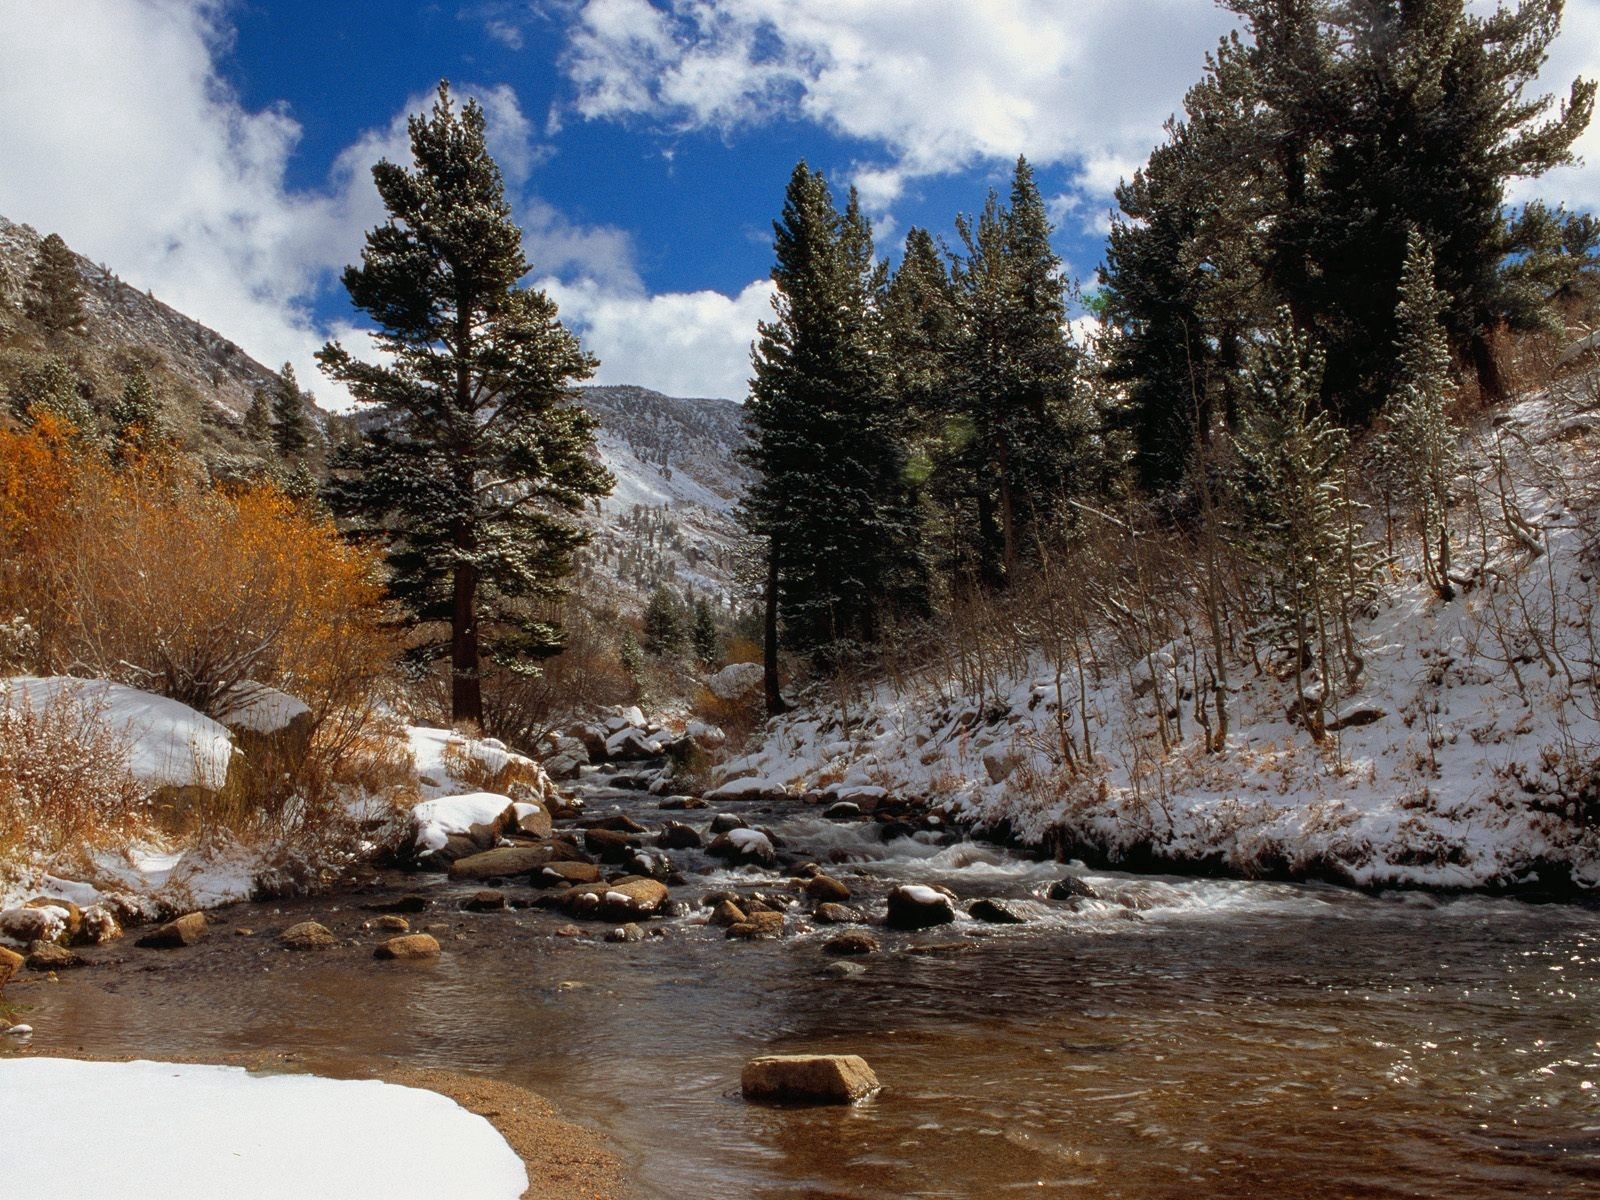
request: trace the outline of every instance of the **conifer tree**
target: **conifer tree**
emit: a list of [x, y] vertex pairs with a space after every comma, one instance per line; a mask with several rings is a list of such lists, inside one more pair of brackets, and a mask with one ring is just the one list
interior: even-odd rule
[[[597, 363], [561, 323], [551, 298], [518, 282], [529, 272], [498, 168], [484, 145], [484, 111], [471, 100], [458, 110], [443, 82], [430, 113], [409, 120], [412, 166], [381, 162], [373, 174], [390, 219], [369, 233], [361, 264], [343, 273], [353, 303], [377, 321], [388, 365], [361, 363], [336, 343], [319, 352], [325, 371], [385, 417], [360, 445], [340, 451], [329, 496], [335, 510], [388, 541], [392, 589], [420, 627], [448, 627], [452, 719], [481, 723], [483, 658], [516, 670], [557, 644], [557, 631], [534, 615], [527, 602], [555, 597], [587, 535], [567, 516], [610, 490], [612, 479], [592, 457], [596, 421], [570, 398], [571, 385], [591, 374]], [[440, 643], [425, 639], [421, 653], [438, 653]]]
[[291, 464], [303, 461], [312, 440], [312, 426], [305, 409], [305, 399], [299, 387], [292, 364], [285, 362], [272, 391], [270, 404], [273, 444], [279, 459]]
[[273, 442], [273, 434], [270, 390], [263, 386], [256, 389], [243, 421], [243, 432], [248, 441], [265, 451], [271, 449]]
[[682, 651], [688, 632], [687, 617], [680, 600], [663, 584], [653, 591], [643, 614], [644, 649], [655, 657], [673, 657]]
[[76, 257], [58, 234], [52, 233], [42, 240], [36, 260], [29, 274], [25, 307], [26, 315], [50, 334], [82, 333], [85, 319], [82, 304], [82, 283], [77, 266]]
[[721, 656], [721, 635], [709, 603], [702, 597], [695, 601], [690, 637], [696, 660], [703, 666], [708, 668], [717, 665]]
[[955, 272], [955, 285], [964, 334], [952, 358], [959, 419], [970, 428], [971, 446], [959, 461], [976, 499], [976, 526], [971, 532], [981, 580], [1001, 585], [1015, 574], [1027, 535], [1047, 522], [1064, 498], [1083, 484], [1087, 432], [1074, 390], [1075, 354], [1066, 335], [1065, 281], [1060, 260], [1050, 247], [1050, 225], [1029, 164], [1019, 157], [1007, 209], [993, 195], [975, 224], [963, 218], [957, 222], [965, 253]]
[[158, 444], [166, 435], [154, 389], [142, 367], [136, 365], [127, 376], [121, 394], [111, 407], [109, 414], [111, 429], [113, 457], [120, 462], [128, 461]]
[[883, 360], [878, 300], [885, 275], [873, 257], [869, 230], [853, 196], [844, 216], [837, 211], [824, 178], [801, 162], [790, 178], [781, 219], [775, 223], [774, 320], [761, 323], [753, 356], [755, 372], [745, 418], [752, 437], [747, 459], [757, 475], [741, 509], [746, 527], [762, 543], [766, 574], [767, 706], [778, 710], [777, 657], [780, 623], [786, 644], [827, 664], [876, 642], [885, 610], [915, 617], [926, 610], [925, 576], [920, 555], [920, 531]]
[[1415, 229], [1409, 237], [1396, 320], [1398, 333], [1395, 349], [1399, 387], [1385, 408], [1386, 427], [1377, 442], [1383, 477], [1414, 516], [1423, 554], [1424, 576], [1443, 601], [1455, 597], [1450, 579], [1451, 549], [1448, 515], [1450, 485], [1459, 468], [1458, 430], [1448, 410], [1454, 391], [1450, 375], [1451, 357], [1441, 317], [1446, 303], [1435, 284], [1433, 250]]

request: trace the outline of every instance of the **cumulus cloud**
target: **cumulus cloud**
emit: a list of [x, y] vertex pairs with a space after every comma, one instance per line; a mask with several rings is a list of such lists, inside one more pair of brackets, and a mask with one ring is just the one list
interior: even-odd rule
[[750, 349], [758, 322], [771, 316], [772, 283], [753, 281], [732, 298], [714, 290], [650, 295], [612, 291], [590, 279], [571, 284], [548, 278], [540, 283], [560, 305], [564, 317], [579, 329], [586, 347], [598, 356], [602, 364], [594, 383], [643, 384], [672, 395], [744, 399], [750, 374]]
[[882, 0], [731, 0], [711, 6], [695, 0], [588, 0], [572, 31], [566, 68], [577, 89], [576, 110], [590, 118], [648, 117], [682, 128], [736, 129], [782, 114], [814, 120], [836, 133], [886, 146], [886, 159], [857, 163], [854, 181], [871, 209], [887, 209], [912, 179], [1024, 154], [1038, 163], [1071, 165], [1085, 190], [1103, 196], [1146, 152], [1199, 69], [1200, 57], [1232, 24], [1211, 0], [1077, 0], [1069, 6], [1052, 0]]
[[[0, 214], [62, 235], [74, 248], [225, 335], [271, 367], [288, 361], [324, 402], [341, 405], [349, 399], [321, 376], [312, 355], [328, 336], [351, 335], [353, 351], [369, 343], [359, 331], [325, 327], [314, 315], [313, 300], [360, 251], [365, 231], [385, 219], [369, 170], [378, 159], [408, 160], [406, 117], [431, 103], [431, 93], [409, 97], [390, 121], [361, 135], [336, 158], [322, 187], [290, 188], [285, 175], [302, 130], [283, 108], [247, 111], [219, 77], [214, 60], [229, 35], [222, 6], [210, 0], [76, 0], [71, 22], [54, 7], [25, 0], [0, 0], [0, 146], [5, 146], [5, 167], [0, 172]], [[618, 229], [576, 225], [528, 190], [530, 177], [548, 151], [508, 86], [462, 88], [486, 109], [491, 151], [501, 165], [526, 233], [525, 250], [539, 269], [581, 276], [626, 293], [640, 289], [630, 238]]]
[[[1104, 226], [1104, 206], [1116, 184], [1140, 164], [1201, 69], [1202, 56], [1236, 21], [1211, 0], [984, 0], [720, 0], [586, 0], [571, 33], [566, 68], [577, 90], [576, 111], [589, 118], [646, 118], [676, 129], [734, 130], [782, 116], [813, 120], [837, 134], [883, 145], [883, 158], [855, 163], [853, 179], [870, 211], [885, 213], [912, 180], [1025, 154], [1037, 164], [1063, 165], [1073, 172], [1074, 190], [1088, 201], [1092, 229]], [[1545, 80], [1564, 91], [1574, 75], [1600, 71], [1600, 0], [1568, 0], [1565, 28], [1552, 54]], [[1600, 194], [1599, 126], [1583, 140], [1590, 166], [1556, 173], [1545, 191], [1583, 204]]]

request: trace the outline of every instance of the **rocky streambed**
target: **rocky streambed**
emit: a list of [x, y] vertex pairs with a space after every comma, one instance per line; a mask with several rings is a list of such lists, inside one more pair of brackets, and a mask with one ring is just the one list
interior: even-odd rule
[[[420, 870], [371, 872], [334, 897], [221, 909], [189, 946], [143, 950], [127, 939], [72, 951], [87, 966], [23, 972], [8, 994], [35, 1030], [27, 1050], [195, 1058], [270, 1052], [480, 1074], [546, 1095], [622, 1153], [639, 1193], [659, 1197], [1102, 1195], [1114, 1197], [1578, 1194], [1600, 1180], [1600, 913], [1491, 898], [1364, 895], [1329, 887], [1127, 876], [1032, 860], [974, 842], [876, 794], [812, 805], [759, 794], [703, 802], [674, 794], [661, 762], [642, 760], [582, 772], [550, 825], [471, 831]], [[794, 1052], [862, 1054], [883, 1089], [854, 1107], [791, 1108], [750, 1105], [740, 1097], [741, 1067], [756, 1055]], [[374, 957], [399, 937], [417, 952]]]

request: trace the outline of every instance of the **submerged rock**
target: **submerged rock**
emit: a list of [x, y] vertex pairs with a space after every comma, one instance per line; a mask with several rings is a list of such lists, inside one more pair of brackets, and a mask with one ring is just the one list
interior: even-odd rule
[[45, 942], [37, 944], [31, 948], [26, 960], [27, 967], [31, 970], [40, 972], [73, 969], [87, 965], [88, 961], [72, 951], [53, 943]]
[[747, 1100], [768, 1102], [851, 1103], [879, 1090], [881, 1085], [867, 1062], [857, 1055], [774, 1055], [756, 1058], [746, 1063], [741, 1076], [741, 1089]]
[[331, 948], [337, 945], [337, 938], [326, 927], [315, 921], [303, 921], [286, 929], [278, 936], [279, 943], [289, 950], [317, 950]]
[[1026, 923], [1026, 918], [1004, 903], [990, 899], [980, 899], [969, 905], [967, 912], [972, 918], [992, 924], [1019, 924]]
[[826, 924], [854, 924], [863, 922], [863, 914], [853, 908], [837, 903], [828, 902], [819, 904], [813, 916], [820, 922]]
[[394, 914], [387, 914], [377, 918], [373, 923], [374, 927], [380, 930], [403, 933], [409, 931], [410, 927], [409, 922], [405, 917]]
[[848, 886], [838, 880], [826, 875], [818, 874], [809, 880], [805, 887], [805, 893], [811, 900], [827, 903], [841, 903], [851, 899], [851, 892]]
[[173, 949], [192, 945], [206, 935], [207, 919], [202, 912], [191, 912], [158, 927], [138, 940], [135, 945], [146, 948]]
[[734, 924], [728, 927], [725, 934], [726, 938], [743, 940], [777, 938], [782, 935], [784, 924], [784, 915], [780, 912], [756, 912], [748, 914], [744, 922]]
[[631, 922], [608, 931], [605, 936], [605, 941], [613, 943], [635, 943], [644, 941], [646, 937], [644, 930], [638, 925]]
[[507, 905], [505, 894], [493, 889], [479, 891], [465, 901], [462, 906], [464, 910], [472, 912], [484, 912], [501, 911], [505, 909]]
[[879, 948], [877, 940], [871, 935], [863, 931], [853, 931], [839, 934], [828, 940], [822, 947], [824, 953], [837, 956], [851, 956], [868, 954], [877, 952]]
[[387, 939], [374, 950], [374, 957], [381, 960], [425, 960], [439, 957], [441, 950], [439, 943], [432, 935], [425, 933], [414, 933]]

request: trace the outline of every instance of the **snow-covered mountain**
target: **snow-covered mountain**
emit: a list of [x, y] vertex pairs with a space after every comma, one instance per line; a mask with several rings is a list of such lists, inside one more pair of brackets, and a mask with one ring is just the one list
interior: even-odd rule
[[737, 453], [746, 441], [741, 406], [725, 399], [673, 398], [639, 386], [582, 387], [576, 398], [602, 422], [598, 443], [601, 458], [616, 477], [616, 488], [591, 518], [596, 537], [587, 555], [585, 571], [594, 582], [611, 582], [623, 595], [643, 596], [660, 583], [719, 601], [732, 597], [737, 555], [738, 529], [733, 513], [750, 477]]

